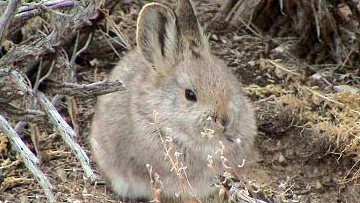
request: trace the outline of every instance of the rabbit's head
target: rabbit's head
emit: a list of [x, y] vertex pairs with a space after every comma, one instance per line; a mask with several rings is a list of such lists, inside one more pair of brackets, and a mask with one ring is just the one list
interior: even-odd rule
[[[147, 117], [147, 120], [152, 120], [156, 117], [156, 123], [163, 131], [171, 129], [171, 135], [183, 141], [207, 142], [214, 139], [235, 142], [243, 139], [252, 140], [256, 130], [252, 107], [241, 91], [239, 83], [222, 61], [211, 54], [207, 38], [204, 34], [195, 15], [194, 10], [189, 0], [180, 0], [176, 11], [160, 3], [152, 3], [145, 6], [140, 13], [137, 26], [137, 42], [138, 50], [144, 58], [148, 65], [148, 69], [146, 75], [141, 82], [144, 88], [138, 91], [135, 96], [139, 103], [135, 115], [141, 117]], [[152, 113], [156, 110], [156, 115]]]

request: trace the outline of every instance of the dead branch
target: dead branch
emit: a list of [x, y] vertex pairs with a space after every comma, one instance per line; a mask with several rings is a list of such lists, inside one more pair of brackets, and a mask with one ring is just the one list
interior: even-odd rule
[[[40, 63], [36, 79], [36, 80], [32, 91], [35, 95], [40, 85], [43, 81], [49, 77], [55, 65], [55, 60], [53, 60], [49, 70], [48, 71], [44, 76], [40, 78], [42, 67], [42, 61], [41, 59]], [[28, 110], [32, 110], [36, 109], [37, 101], [34, 94], [31, 97], [31, 102], [29, 107]], [[25, 121], [20, 121], [20, 122], [16, 124], [15, 128], [16, 132], [20, 132], [27, 122]]]
[[11, 51], [5, 54], [0, 60], [0, 67], [9, 67], [9, 65], [26, 60], [24, 59], [30, 60], [34, 63], [39, 62], [40, 59], [45, 56], [53, 56], [63, 47], [70, 43], [75, 36], [81, 31], [87, 30], [91, 30], [91, 27], [99, 20], [100, 16], [100, 11], [97, 10], [95, 4], [91, 3], [83, 9], [79, 9], [79, 12], [72, 17], [67, 18], [57, 24], [57, 29], [55, 29], [47, 36], [30, 44], [26, 44], [19, 46], [15, 48]]
[[5, 118], [0, 115], [0, 128], [8, 137], [12, 145], [15, 149], [20, 155], [24, 162], [25, 166], [29, 169], [36, 179], [37, 181], [43, 189], [46, 196], [49, 202], [54, 202], [54, 197], [52, 193], [52, 186], [47, 178], [37, 166], [38, 160], [36, 157], [27, 147], [22, 141], [18, 134], [15, 131], [5, 119]]
[[[42, 64], [43, 60], [41, 60], [40, 63], [37, 74], [35, 83], [32, 91], [33, 93], [33, 95], [31, 97], [31, 102], [29, 108], [27, 109], [31, 111], [35, 109], [36, 109], [37, 103], [37, 101], [35, 95], [37, 92], [40, 85], [43, 81], [49, 77], [55, 65], [55, 60], [53, 60], [50, 68], [46, 74], [42, 77], [41, 76]], [[33, 137], [36, 136], [41, 133], [32, 133], [31, 136], [33, 143], [39, 159], [41, 160], [42, 155], [41, 154], [39, 150], [40, 147], [39, 146], [38, 139]], [[25, 121], [20, 121], [15, 127], [16, 132], [20, 132], [27, 122]]]
[[[72, 151], [80, 162], [84, 170], [85, 176], [93, 182], [98, 178], [93, 172], [89, 164], [89, 160], [86, 154], [78, 144], [74, 140], [75, 133], [71, 127], [67, 124], [51, 103], [45, 96], [42, 92], [36, 92], [36, 97], [38, 101], [44, 109], [49, 117], [51, 122], [58, 128], [62, 137], [64, 141], [68, 144]], [[21, 89], [25, 93], [30, 96], [34, 96], [35, 94], [29, 86], [24, 76], [16, 71], [11, 71], [11, 75], [14, 79], [16, 83]]]
[[7, 30], [9, 26], [10, 22], [14, 15], [15, 15], [18, 4], [22, 1], [18, 0], [10, 0], [6, 9], [0, 20], [0, 45], [1, 45], [4, 38], [5, 35], [6, 37]]
[[121, 91], [126, 89], [125, 88], [120, 80], [115, 80], [117, 81], [101, 81], [89, 84], [66, 83], [59, 85], [54, 86], [54, 91], [59, 94], [71, 96], [82, 97], [92, 97], [101, 95], [117, 91]]
[[69, 126], [57, 111], [50, 101], [46, 98], [44, 94], [40, 92], [37, 93], [37, 98], [39, 102], [45, 110], [50, 120], [58, 129], [59, 130], [63, 140], [66, 142], [79, 161], [84, 171], [86, 177], [90, 179], [91, 182], [95, 182], [98, 178], [93, 172], [90, 166], [89, 159], [88, 157], [81, 147], [74, 141], [75, 134], [74, 130]]
[[70, 8], [74, 6], [74, 1], [72, 0], [51, 0], [47, 1], [38, 3], [26, 3], [24, 2], [22, 6], [18, 8], [18, 11], [13, 18], [6, 37], [10, 37], [12, 35], [23, 26], [26, 22], [28, 20], [36, 16], [42, 16], [46, 13], [48, 13], [52, 11], [50, 10], [57, 9], [62, 8], [62, 9], [66, 8]]
[[17, 107], [11, 104], [3, 102], [0, 101], [0, 113], [5, 116], [8, 117], [8, 116], [16, 120], [20, 120], [28, 122], [38, 122], [43, 120], [46, 114], [44, 112], [37, 110], [33, 110], [29, 109], [25, 110]]
[[[80, 162], [84, 170], [86, 177], [93, 181], [97, 178], [94, 173], [93, 173], [89, 164], [89, 159], [85, 153], [77, 143], [75, 143], [74, 138], [75, 134], [73, 130], [63, 119], [48, 99], [41, 93], [39, 92], [35, 95], [38, 101], [45, 110], [48, 116], [53, 123], [53, 124], [57, 126], [61, 134], [63, 139], [70, 147], [73, 152]], [[24, 77], [16, 71], [12, 71], [12, 76], [14, 76], [16, 82], [22, 90], [30, 96], [34, 96], [34, 92], [31, 89], [26, 83]]]
[[[78, 32], [76, 39], [73, 51], [73, 54], [71, 58], [68, 66], [69, 69], [67, 77], [66, 82], [73, 82], [75, 77], [75, 71], [74, 67], [76, 58], [83, 52], [86, 50], [90, 43], [92, 38], [92, 33], [90, 34], [86, 43], [78, 52], [77, 49], [79, 41], [79, 34]], [[57, 95], [56, 94], [52, 100], [53, 105], [54, 104], [57, 104], [64, 96], [65, 95], [58, 94]]]
[[[41, 78], [40, 77], [41, 71], [42, 65], [41, 67], [42, 61], [41, 59], [40, 63], [36, 81], [33, 89], [33, 93], [36, 94], [37, 91], [39, 86], [43, 81], [49, 77], [55, 65], [55, 60], [52, 61], [52, 64], [49, 70], [46, 75]], [[81, 49], [78, 53], [74, 52], [74, 56], [71, 62], [70, 63], [69, 71], [67, 80], [74, 78], [75, 74], [75, 73], [71, 67], [73, 67], [75, 63], [75, 58], [82, 52], [83, 52], [90, 42], [92, 37], [92, 34], [90, 34], [89, 38], [85, 45], [83, 49]], [[21, 130], [26, 124], [26, 122], [22, 121], [20, 121], [16, 126], [15, 128], [17, 132], [21, 131]], [[61, 100], [62, 96], [60, 95], [55, 95], [55, 96], [53, 100], [54, 107]], [[32, 97], [32, 101], [30, 105], [29, 109], [34, 109], [36, 104], [36, 100], [33, 94]], [[74, 50], [78, 49], [77, 48], [78, 43], [79, 39], [79, 30], [77, 33], [76, 42]], [[52, 34], [56, 33], [57, 32], [52, 32]]]
[[40, 9], [39, 11], [41, 11], [41, 9], [45, 9], [47, 8], [51, 9], [62, 8], [69, 6], [73, 6], [74, 5], [74, 1], [72, 0], [51, 0], [47, 1], [38, 3], [23, 3], [24, 5], [20, 7], [19, 6], [18, 13], [16, 16], [17, 17], [22, 14], [25, 14], [26, 12], [35, 10]]

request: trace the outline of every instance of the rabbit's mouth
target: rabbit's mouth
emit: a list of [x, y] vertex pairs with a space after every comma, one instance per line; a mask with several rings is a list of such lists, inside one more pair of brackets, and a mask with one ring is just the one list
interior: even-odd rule
[[226, 139], [227, 141], [231, 143], [235, 143], [236, 141], [236, 140], [235, 136], [233, 136], [227, 133], [223, 133], [223, 135]]
[[[232, 142], [234, 140], [232, 135], [231, 134], [230, 130], [231, 126], [227, 125], [228, 120], [225, 120], [212, 114], [207, 113], [202, 116], [197, 125], [197, 129], [198, 128], [200, 132], [201, 138], [205, 138], [209, 140], [215, 139], [218, 140], [223, 140], [224, 137], [228, 140]], [[225, 123], [227, 124], [225, 126], [224, 122]]]

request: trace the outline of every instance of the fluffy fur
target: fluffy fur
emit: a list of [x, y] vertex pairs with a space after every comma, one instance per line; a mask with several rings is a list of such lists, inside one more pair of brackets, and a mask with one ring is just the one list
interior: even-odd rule
[[[163, 184], [161, 193], [163, 197], [171, 198], [180, 191], [180, 184], [169, 160], [165, 155], [164, 147], [159, 135], [171, 138], [171, 153], [180, 152], [179, 160], [186, 168], [186, 173], [193, 190], [185, 183], [185, 198], [191, 198], [194, 192], [198, 198], [206, 198], [217, 189], [211, 185], [216, 177], [208, 166], [208, 155], [213, 155], [221, 140], [226, 148], [225, 155], [229, 164], [235, 167], [252, 152], [253, 142], [256, 132], [253, 108], [241, 91], [239, 83], [224, 64], [217, 58], [211, 55], [207, 41], [195, 15], [193, 8], [189, 0], [180, 0], [176, 12], [164, 5], [157, 3], [148, 4], [142, 10], [138, 18], [137, 37], [138, 49], [130, 52], [119, 62], [110, 75], [111, 80], [121, 79], [126, 86], [127, 90], [100, 96], [92, 123], [91, 142], [95, 159], [102, 172], [103, 176], [108, 180], [116, 193], [125, 198], [135, 199], [140, 198], [151, 199], [151, 185], [147, 164], [152, 165], [152, 171], [158, 174]], [[214, 156], [214, 170], [219, 174], [223, 173], [224, 168], [221, 164], [220, 156]], [[185, 96], [185, 89], [193, 90], [197, 98], [196, 102], [187, 100]], [[202, 136], [205, 129], [215, 130], [212, 138]]]

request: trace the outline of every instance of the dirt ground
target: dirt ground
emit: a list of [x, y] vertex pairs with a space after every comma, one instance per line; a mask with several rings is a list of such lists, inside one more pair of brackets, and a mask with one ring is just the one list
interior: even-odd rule
[[[256, 141], [256, 164], [248, 168], [244, 173], [247, 190], [251, 196], [267, 202], [304, 202], [308, 203], [327, 202], [346, 202], [351, 203], [360, 202], [360, 166], [356, 148], [346, 153], [342, 153], [346, 140], [333, 139], [322, 130], [317, 130], [306, 112], [313, 112], [331, 121], [331, 109], [322, 108], [323, 102], [317, 106], [315, 102], [303, 104], [306, 107], [293, 110], [294, 102], [308, 102], [309, 95], [304, 93], [307, 87], [312, 90], [314, 85], [309, 80], [311, 73], [305, 70], [286, 56], [273, 51], [275, 47], [267, 41], [251, 33], [244, 26], [219, 34], [211, 34], [210, 40], [213, 53], [223, 59], [239, 78], [243, 85], [247, 94], [255, 104], [259, 132]], [[83, 177], [83, 172], [79, 163], [61, 138], [58, 131], [49, 123], [42, 123], [40, 145], [42, 156], [41, 169], [50, 180], [57, 202], [120, 202], [105, 184], [93, 185]], [[5, 135], [0, 132], [0, 202], [47, 202], [43, 191], [11, 147]], [[96, 98], [75, 98], [77, 105], [77, 124], [71, 123], [67, 112], [69, 99], [62, 101], [59, 110], [70, 125], [79, 127], [80, 133], [76, 140], [86, 152], [94, 169], [98, 172], [91, 153], [88, 138]], [[88, 63], [78, 63], [77, 82], [81, 84], [98, 81], [105, 77], [117, 59], [115, 58], [108, 65], [95, 68]], [[198, 10], [202, 24], [206, 24], [209, 18], [218, 7], [209, 10], [209, 5], [198, 4]], [[129, 20], [129, 30], [127, 34], [133, 31], [135, 20]], [[350, 79], [339, 80], [337, 84], [349, 84]], [[22, 135], [27, 138], [30, 132], [29, 126]], [[279, 68], [272, 63], [281, 64], [285, 69]], [[360, 84], [353, 81], [352, 85], [359, 88]], [[129, 34], [130, 41], [133, 41], [133, 34]], [[359, 106], [352, 107], [359, 112]], [[28, 146], [33, 147], [28, 139]], [[353, 98], [360, 96], [358, 92]], [[84, 61], [89, 60], [83, 57]]]

